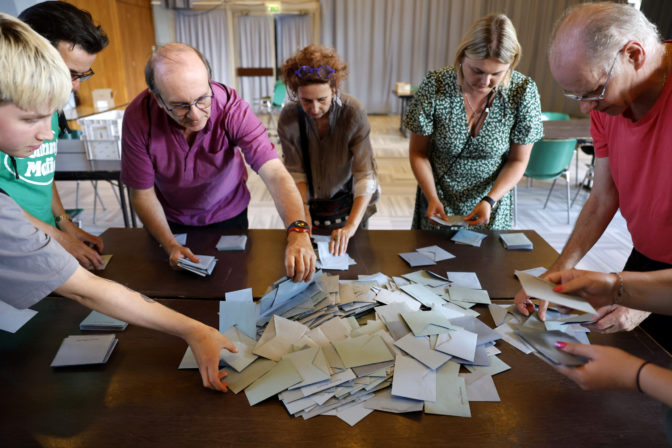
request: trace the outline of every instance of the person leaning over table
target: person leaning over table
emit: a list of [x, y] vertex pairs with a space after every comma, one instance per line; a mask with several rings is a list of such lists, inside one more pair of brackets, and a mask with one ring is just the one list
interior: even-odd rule
[[309, 45], [287, 60], [280, 70], [280, 75], [287, 85], [294, 101], [284, 106], [280, 114], [278, 132], [282, 146], [285, 165], [296, 183], [304, 203], [307, 219], [313, 228], [331, 230], [330, 251], [337, 256], [345, 253], [350, 239], [359, 228], [367, 228], [368, 220], [375, 211], [375, 202], [379, 195], [375, 161], [369, 137], [370, 127], [366, 112], [356, 99], [339, 91], [342, 82], [347, 76], [347, 66], [332, 49], [316, 45]]
[[[54, 113], [52, 120], [52, 135], [45, 140], [39, 149], [25, 159], [17, 159], [5, 154], [1, 157], [0, 170], [0, 186], [21, 206], [32, 223], [37, 227], [54, 238], [86, 268], [92, 268], [100, 265], [103, 261], [99, 253], [104, 248], [102, 239], [83, 230], [72, 222], [62, 203], [54, 180], [59, 128], [59, 113]], [[69, 69], [73, 91], [78, 91], [80, 83], [93, 75], [91, 68], [97, 54], [107, 46], [108, 40], [101, 27], [94, 24], [90, 14], [62, 1], [50, 1], [37, 4], [23, 11], [19, 18], [44, 37], [56, 48]]]
[[[596, 158], [593, 188], [577, 219], [575, 227], [560, 255], [549, 268], [549, 273], [574, 267], [602, 235], [618, 209], [625, 219], [634, 245], [623, 271], [648, 271], [672, 268], [672, 212], [670, 167], [672, 163], [672, 83], [668, 82], [672, 59], [669, 42], [662, 42], [655, 26], [639, 11], [629, 5], [606, 2], [582, 4], [567, 10], [554, 26], [549, 49], [549, 62], [552, 75], [567, 97], [579, 101], [582, 112], [589, 113]], [[669, 330], [672, 318], [638, 310], [619, 305], [598, 310], [600, 318], [590, 329], [605, 333], [634, 329], [639, 324], [669, 351], [672, 347], [672, 338]], [[521, 290], [514, 299], [518, 309], [525, 314], [529, 299]], [[545, 319], [546, 302], [541, 302], [538, 317]]]
[[513, 215], [511, 190], [522, 177], [527, 165], [533, 143], [542, 138], [543, 133], [539, 96], [536, 85], [532, 79], [513, 70], [521, 57], [521, 49], [512, 23], [504, 14], [491, 14], [477, 20], [464, 37], [457, 50], [454, 65], [428, 73], [410, 103], [404, 122], [405, 127], [411, 131], [409, 151], [411, 166], [419, 185], [417, 193], [412, 229], [434, 229], [438, 227], [428, 218], [435, 216], [446, 219], [448, 215], [464, 215], [469, 225], [495, 229], [506, 229], [512, 226]]
[[172, 234], [201, 228], [248, 229], [247, 210], [251, 195], [246, 185], [247, 175], [245, 161], [258, 173], [266, 185], [287, 228], [287, 245], [285, 253], [286, 274], [295, 281], [310, 280], [314, 272], [316, 255], [313, 250], [299, 192], [268, 138], [264, 127], [248, 105], [233, 89], [211, 80], [210, 65], [200, 52], [188, 45], [173, 43], [159, 48], [147, 63], [145, 73], [148, 89], [139, 94], [127, 107], [123, 118], [121, 179], [130, 189], [133, 206], [144, 225], [168, 253], [171, 266], [176, 267], [178, 259], [183, 257], [198, 261], [190, 249], [178, 243]]
[[[567, 343], [562, 341], [556, 344], [558, 349], [589, 359], [588, 363], [580, 367], [559, 366], [555, 368], [574, 381], [584, 390], [599, 389], [638, 390], [665, 404], [665, 426], [668, 440], [672, 441], [672, 370], [655, 365], [613, 347]], [[559, 292], [577, 294], [586, 299], [597, 308], [623, 306], [634, 309], [652, 311], [661, 314], [672, 315], [672, 303], [669, 299], [672, 294], [672, 269], [644, 272], [603, 273], [571, 269], [548, 274], [548, 280], [560, 284], [554, 289]]]
[[[222, 391], [227, 391], [227, 384], [221, 381], [225, 374], [219, 372], [220, 350], [238, 351], [233, 344], [215, 329], [165, 307], [152, 300], [117, 283], [97, 277], [82, 267], [56, 240], [33, 225], [16, 202], [0, 188], [0, 300], [19, 309], [27, 308], [54, 291], [87, 307], [127, 322], [181, 337], [187, 342], [195, 354], [204, 387]], [[43, 141], [51, 138], [51, 118], [55, 110], [66, 102], [71, 90], [71, 77], [68, 69], [56, 50], [48, 42], [23, 23], [10, 16], [0, 13], [0, 90], [0, 151], [13, 157], [22, 158], [28, 157], [39, 148]]]

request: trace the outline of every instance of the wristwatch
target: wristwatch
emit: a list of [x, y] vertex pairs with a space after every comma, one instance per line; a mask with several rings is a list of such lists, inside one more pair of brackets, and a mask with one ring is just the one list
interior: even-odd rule
[[483, 201], [487, 202], [491, 207], [492, 208], [495, 206], [496, 202], [495, 200], [490, 197], [486, 195], [486, 196], [483, 197], [482, 200]]
[[66, 213], [55, 217], [55, 221], [58, 225], [61, 221], [66, 220], [72, 222], [72, 219], [70, 215]]
[[309, 224], [308, 223], [302, 220], [297, 220], [290, 224], [287, 228], [287, 233], [292, 232], [306, 233], [310, 234], [311, 233]]

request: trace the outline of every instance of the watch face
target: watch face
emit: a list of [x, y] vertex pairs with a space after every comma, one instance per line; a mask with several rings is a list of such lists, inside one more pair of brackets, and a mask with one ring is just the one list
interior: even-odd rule
[[308, 224], [306, 222], [302, 221], [298, 221], [294, 223], [295, 226], [301, 228], [308, 228]]

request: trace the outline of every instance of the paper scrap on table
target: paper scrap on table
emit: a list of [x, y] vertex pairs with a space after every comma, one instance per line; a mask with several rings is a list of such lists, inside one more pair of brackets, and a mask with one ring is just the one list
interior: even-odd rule
[[452, 286], [461, 286], [474, 289], [483, 289], [476, 273], [474, 272], [447, 272], [446, 275]]
[[408, 263], [410, 267], [427, 266], [436, 264], [434, 259], [422, 253], [418, 252], [407, 252], [405, 253], [399, 253], [399, 256], [403, 259]]
[[220, 251], [230, 251], [245, 250], [247, 239], [247, 235], [222, 235], [216, 245], [216, 249]]
[[9, 332], [14, 333], [18, 330], [33, 317], [37, 314], [37, 311], [30, 309], [18, 309], [0, 300], [0, 329]]
[[449, 252], [442, 248], [436, 245], [432, 245], [434, 246], [430, 246], [416, 249], [416, 251], [432, 259], [433, 261], [438, 262], [450, 259], [455, 258], [455, 256]]
[[598, 313], [593, 306], [584, 299], [577, 295], [559, 293], [553, 290], [556, 285], [546, 280], [531, 275], [521, 271], [515, 271], [516, 274], [525, 292], [528, 296], [543, 300], [562, 306], [592, 314]]
[[470, 245], [476, 247], [480, 247], [482, 240], [488, 236], [485, 234], [483, 234], [469, 230], [461, 229], [456, 232], [456, 234], [450, 239], [456, 243]]

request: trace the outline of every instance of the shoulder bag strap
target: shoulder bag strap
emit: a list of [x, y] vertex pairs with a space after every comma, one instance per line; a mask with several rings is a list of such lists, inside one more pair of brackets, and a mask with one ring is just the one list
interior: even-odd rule
[[306, 174], [309, 194], [312, 199], [314, 196], [313, 185], [311, 168], [307, 134], [305, 113], [300, 105], [298, 105], [299, 124], [300, 132], [301, 147], [303, 156], [303, 160], [304, 168]]

